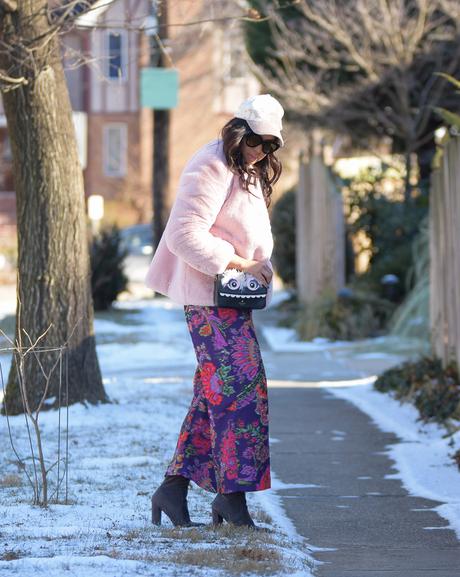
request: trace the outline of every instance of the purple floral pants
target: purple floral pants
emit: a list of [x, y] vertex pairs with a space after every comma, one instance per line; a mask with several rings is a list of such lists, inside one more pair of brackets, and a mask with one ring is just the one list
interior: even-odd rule
[[266, 376], [252, 319], [252, 311], [212, 306], [186, 305], [184, 310], [198, 362], [194, 378], [194, 393], [191, 405], [182, 425], [174, 456], [165, 473], [171, 475], [178, 474], [193, 480], [199, 486], [212, 492], [226, 493], [240, 491], [256, 491], [270, 488], [270, 471], [268, 425], [268, 405]]

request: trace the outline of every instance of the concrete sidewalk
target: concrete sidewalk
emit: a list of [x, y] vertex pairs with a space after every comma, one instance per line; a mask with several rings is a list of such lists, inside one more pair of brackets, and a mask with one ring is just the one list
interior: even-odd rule
[[[321, 562], [315, 572], [318, 577], [460, 577], [460, 543], [452, 530], [446, 528], [447, 522], [432, 510], [439, 502], [410, 496], [399, 480], [384, 478], [396, 472], [385, 452], [387, 445], [398, 442], [397, 436], [379, 431], [367, 415], [348, 402], [331, 395], [327, 390], [314, 384], [329, 375], [328, 380], [352, 379], [379, 373], [393, 363], [391, 358], [359, 363], [322, 352], [296, 353], [277, 353], [269, 350], [259, 329], [260, 340], [268, 376], [272, 382], [269, 391], [271, 436], [279, 441], [271, 446], [273, 469], [282, 482], [310, 485], [306, 487], [279, 491], [286, 511], [300, 534], [307, 538], [313, 547], [322, 548], [314, 553], [314, 558]], [[289, 375], [297, 382], [297, 387], [276, 386], [276, 380], [286, 380]], [[258, 314], [255, 323], [259, 328], [264, 317]], [[304, 380], [304, 387], [298, 387]]]

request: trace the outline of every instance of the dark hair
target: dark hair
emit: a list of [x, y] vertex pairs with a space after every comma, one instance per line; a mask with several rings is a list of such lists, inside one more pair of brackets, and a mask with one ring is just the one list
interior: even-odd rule
[[245, 135], [252, 132], [248, 124], [244, 119], [237, 118], [233, 118], [222, 127], [221, 134], [223, 142], [223, 150], [230, 170], [239, 176], [242, 185], [245, 190], [250, 192], [249, 185], [255, 184], [257, 178], [260, 179], [263, 194], [267, 207], [270, 205], [273, 186], [279, 179], [282, 171], [282, 165], [278, 158], [272, 153], [268, 154], [251, 168], [245, 165], [241, 147], [242, 141]]

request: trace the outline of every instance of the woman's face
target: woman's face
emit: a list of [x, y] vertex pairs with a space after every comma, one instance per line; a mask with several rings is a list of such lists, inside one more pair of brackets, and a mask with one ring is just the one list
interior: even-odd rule
[[[263, 152], [261, 144], [255, 147], [251, 147], [246, 144], [246, 139], [244, 136], [241, 142], [241, 149], [243, 156], [245, 164], [249, 165], [253, 165], [261, 160], [267, 155]], [[267, 134], [261, 135], [263, 140], [273, 140], [274, 136]]]

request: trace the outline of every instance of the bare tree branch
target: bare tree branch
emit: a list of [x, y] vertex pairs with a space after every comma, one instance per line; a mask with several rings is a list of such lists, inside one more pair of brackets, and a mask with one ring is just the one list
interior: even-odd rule
[[268, 18], [274, 48], [266, 50], [266, 60], [262, 66], [253, 66], [254, 71], [265, 86], [283, 99], [289, 115], [303, 122], [305, 126], [319, 125], [353, 133], [358, 136], [373, 127], [375, 133], [388, 134], [404, 143], [408, 150], [416, 150], [426, 142], [426, 132], [433, 123], [433, 107], [452, 100], [452, 91], [443, 79], [434, 76], [434, 72], [445, 71], [453, 75], [460, 73], [460, 4], [455, 0], [375, 0], [297, 0], [293, 16], [287, 16], [267, 3], [265, 13]]

